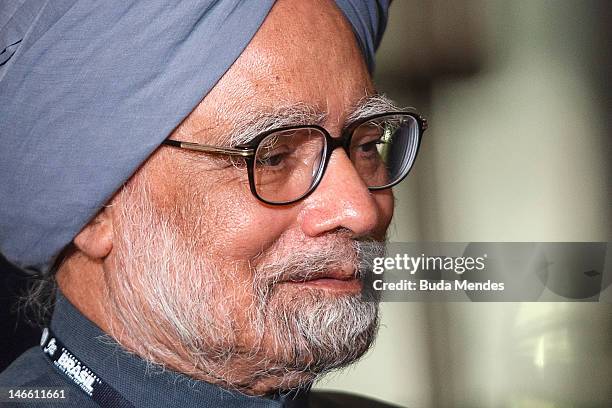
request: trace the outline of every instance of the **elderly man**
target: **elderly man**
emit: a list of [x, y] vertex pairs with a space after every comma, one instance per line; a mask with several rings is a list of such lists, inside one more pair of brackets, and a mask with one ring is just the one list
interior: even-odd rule
[[[384, 251], [383, 243], [393, 212], [392, 186], [406, 176], [415, 158], [424, 124], [417, 114], [401, 111], [376, 91], [371, 81], [372, 55], [384, 28], [387, 5], [379, 1], [277, 1], [178, 2], [173, 8], [164, 1], [96, 3], [87, 1], [19, 2], [2, 13], [5, 63], [0, 72], [0, 117], [4, 123], [0, 217], [2, 253], [22, 269], [38, 273], [53, 285], [55, 310], [39, 346], [26, 352], [0, 376], [0, 385], [11, 389], [64, 390], [62, 406], [154, 407], [196, 407], [358, 406], [360, 399], [307, 392], [317, 376], [353, 362], [369, 349], [377, 328], [377, 300], [366, 280], [371, 258]], [[62, 395], [55, 393], [39, 405], [58, 403]]]

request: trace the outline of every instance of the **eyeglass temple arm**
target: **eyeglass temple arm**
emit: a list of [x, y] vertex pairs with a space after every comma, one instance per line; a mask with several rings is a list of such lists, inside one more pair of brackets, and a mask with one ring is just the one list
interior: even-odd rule
[[234, 156], [249, 157], [254, 155], [254, 150], [246, 147], [240, 148], [223, 147], [206, 145], [195, 143], [167, 139], [162, 142], [163, 144], [184, 149], [203, 152], [214, 154], [220, 154]]
[[422, 130], [424, 131], [428, 129], [429, 125], [427, 118], [421, 115], [418, 115], [419, 119], [421, 120]]

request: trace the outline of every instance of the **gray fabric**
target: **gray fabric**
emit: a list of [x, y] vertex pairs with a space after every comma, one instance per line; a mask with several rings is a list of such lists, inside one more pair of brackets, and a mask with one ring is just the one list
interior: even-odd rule
[[[0, 250], [9, 261], [30, 272], [47, 273], [59, 253], [210, 90], [241, 53], [261, 25], [274, 0], [171, 1], [85, 0], [3, 0], [0, 5]], [[338, 4], [351, 23], [369, 67], [373, 68], [373, 54], [385, 27], [387, 1], [339, 0]]]

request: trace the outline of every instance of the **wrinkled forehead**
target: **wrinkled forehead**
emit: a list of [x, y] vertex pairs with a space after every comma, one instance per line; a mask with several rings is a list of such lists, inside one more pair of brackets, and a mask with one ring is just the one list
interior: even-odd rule
[[[322, 117], [328, 126], [341, 128], [345, 121], [364, 98], [374, 93], [373, 85], [363, 56], [349, 22], [334, 2], [317, 2], [316, 8], [307, 1], [292, 2], [282, 1], [276, 3], [253, 39], [236, 61], [194, 111], [176, 131], [180, 137], [197, 135], [195, 141], [227, 145], [228, 141], [223, 133], [263, 115], [286, 112], [288, 117], [296, 117], [295, 121], [317, 123]], [[215, 129], [222, 131], [216, 135]]]

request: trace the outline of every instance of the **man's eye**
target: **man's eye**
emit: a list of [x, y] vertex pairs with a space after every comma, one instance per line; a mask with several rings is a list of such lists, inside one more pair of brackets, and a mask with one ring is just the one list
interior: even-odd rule
[[293, 151], [287, 147], [280, 148], [275, 148], [272, 150], [261, 152], [260, 153], [257, 158], [257, 167], [264, 167], [270, 169], [275, 169], [282, 168], [286, 163], [290, 156], [292, 155]]
[[275, 167], [280, 165], [286, 156], [285, 152], [280, 154], [268, 155], [269, 156], [258, 158], [257, 164], [261, 166], [271, 167]]
[[373, 141], [361, 144], [359, 147], [360, 151], [366, 153], [374, 152], [378, 150], [377, 148], [379, 144], [383, 144], [384, 142], [379, 139]]
[[373, 157], [378, 155], [379, 149], [379, 145], [385, 144], [385, 142], [379, 138], [369, 141], [360, 143], [355, 147], [354, 154], [364, 157]]

